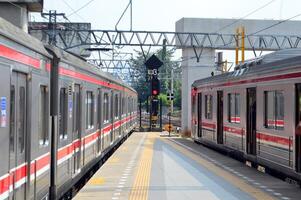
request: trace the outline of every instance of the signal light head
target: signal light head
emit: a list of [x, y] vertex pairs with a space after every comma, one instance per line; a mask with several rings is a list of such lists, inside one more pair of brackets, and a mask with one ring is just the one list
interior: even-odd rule
[[152, 90], [152, 95], [157, 95], [158, 93], [158, 91], [156, 90]]

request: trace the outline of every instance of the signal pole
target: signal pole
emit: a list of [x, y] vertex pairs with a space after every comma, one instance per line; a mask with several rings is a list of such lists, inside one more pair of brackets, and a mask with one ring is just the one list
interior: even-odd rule
[[163, 63], [154, 55], [153, 55], [145, 62], [146, 68], [147, 66], [147, 71], [150, 78], [150, 124], [150, 130], [152, 130], [152, 127], [157, 124], [156, 123], [158, 120], [158, 116], [159, 102], [158, 97], [160, 93], [160, 82], [158, 78], [159, 68], [160, 67], [161, 67]]
[[[174, 71], [172, 67], [171, 68], [171, 94], [174, 94]], [[172, 108], [174, 108], [173, 103], [173, 99], [171, 99], [170, 107], [171, 111], [172, 114], [173, 112], [174, 109]]]

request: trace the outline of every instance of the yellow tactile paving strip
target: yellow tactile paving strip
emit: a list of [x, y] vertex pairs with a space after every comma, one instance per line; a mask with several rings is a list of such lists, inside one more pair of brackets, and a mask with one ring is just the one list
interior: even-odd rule
[[189, 158], [195, 161], [209, 170], [219, 176], [223, 178], [227, 181], [241, 190], [247, 193], [253, 197], [254, 198], [260, 200], [271, 200], [275, 199], [266, 193], [250, 185], [246, 182], [238, 177], [233, 175], [210, 162], [195, 154], [188, 150], [183, 147], [182, 147], [167, 139], [162, 139], [162, 141], [172, 146], [172, 147], [180, 152]]
[[141, 155], [144, 149], [144, 145], [147, 137], [147, 133], [140, 133], [136, 132], [131, 135], [117, 150], [108, 160], [93, 176], [89, 181], [73, 199], [78, 200], [88, 200], [92, 199], [103, 200], [126, 200], [129, 198], [129, 194], [134, 181], [134, 177], [138, 168], [138, 163], [136, 167], [136, 163], [140, 162]]
[[150, 181], [153, 152], [153, 147], [155, 140], [159, 137], [159, 133], [149, 133], [148, 135], [145, 143], [143, 152], [140, 159], [137, 171], [131, 191], [130, 190], [129, 200], [147, 200], [148, 198], [148, 193]]

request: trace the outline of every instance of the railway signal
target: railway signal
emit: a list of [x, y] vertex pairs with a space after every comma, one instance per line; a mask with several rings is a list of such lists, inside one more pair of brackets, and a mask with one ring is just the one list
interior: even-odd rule
[[158, 96], [160, 93], [160, 82], [157, 77], [155, 79], [154, 77], [151, 81], [151, 95], [154, 96]]
[[150, 82], [150, 97], [151, 101], [150, 106], [150, 130], [155, 126], [158, 119], [159, 109], [159, 101], [158, 97], [160, 93], [160, 81], [158, 78], [159, 69], [163, 64], [161, 60], [154, 55], [152, 55], [145, 63], [147, 70], [148, 79]]

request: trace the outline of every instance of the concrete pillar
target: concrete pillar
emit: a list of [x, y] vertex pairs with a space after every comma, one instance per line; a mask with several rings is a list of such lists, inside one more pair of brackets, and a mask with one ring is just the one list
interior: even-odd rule
[[0, 17], [6, 20], [25, 31], [26, 32], [28, 32], [28, 23], [29, 13], [27, 12], [42, 12], [44, 0], [0, 0]]
[[0, 17], [1, 17], [18, 27], [25, 31], [26, 32], [28, 32], [28, 10], [26, 5], [24, 4], [18, 4], [13, 5], [9, 3], [0, 3]]
[[216, 73], [214, 65], [215, 61], [215, 49], [204, 49], [201, 57], [198, 63], [196, 58], [191, 58], [192, 55], [194, 55], [194, 50], [191, 48], [182, 49], [183, 61], [181, 65], [182, 69], [182, 102], [181, 117], [182, 115], [181, 124], [182, 130], [186, 130], [191, 131], [191, 86], [194, 81], [203, 78], [211, 76], [211, 72]]

